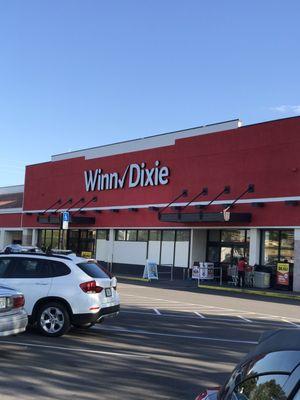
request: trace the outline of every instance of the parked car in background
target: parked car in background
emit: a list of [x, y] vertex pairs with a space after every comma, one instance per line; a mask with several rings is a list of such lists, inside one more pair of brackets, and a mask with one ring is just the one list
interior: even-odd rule
[[29, 316], [29, 322], [35, 325], [42, 334], [49, 336], [60, 336], [67, 332], [71, 325], [82, 328], [91, 326], [109, 316], [114, 316], [119, 313], [120, 305], [116, 279], [109, 276], [95, 263], [81, 257], [43, 253], [36, 254], [32, 253], [17, 253], [13, 254], [0, 254], [0, 283], [17, 289], [24, 293], [26, 300], [25, 308]]
[[24, 309], [24, 296], [20, 293], [10, 288], [4, 286], [0, 286], [0, 337], [12, 335], [15, 335], [19, 333], [24, 332], [27, 326], [28, 320], [26, 311]]
[[221, 388], [211, 389], [204, 392], [197, 396], [196, 400], [284, 400], [300, 400], [300, 329], [285, 329], [265, 332], [261, 337], [258, 344], [235, 369], [225, 385]]
[[35, 246], [25, 246], [18, 244], [8, 244], [10, 245], [6, 245], [2, 251], [2, 252], [7, 254], [16, 253], [20, 253], [24, 252], [24, 253], [28, 252], [35, 253], [42, 253], [42, 250], [39, 248]]

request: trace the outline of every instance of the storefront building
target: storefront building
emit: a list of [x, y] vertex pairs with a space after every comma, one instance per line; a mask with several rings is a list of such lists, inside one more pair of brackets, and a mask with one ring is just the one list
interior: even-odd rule
[[[187, 268], [195, 262], [209, 261], [224, 268], [224, 279], [228, 268], [242, 256], [246, 257], [250, 265], [259, 265], [273, 272], [278, 262], [284, 262], [290, 264], [290, 283], [295, 291], [300, 291], [300, 117], [296, 117], [251, 125], [242, 127], [237, 120], [73, 152], [53, 156], [51, 161], [26, 167], [25, 187], [3, 188], [0, 192], [0, 245], [22, 240], [23, 244], [36, 244], [47, 247], [62, 247], [71, 249], [77, 253], [88, 252], [118, 273], [129, 273], [141, 276], [147, 258], [159, 264], [160, 276], [169, 276], [170, 269], [175, 278], [187, 277]], [[60, 230], [60, 213], [69, 210], [71, 217], [70, 228], [66, 231]], [[9, 207], [1, 197], [14, 195], [20, 200]]]

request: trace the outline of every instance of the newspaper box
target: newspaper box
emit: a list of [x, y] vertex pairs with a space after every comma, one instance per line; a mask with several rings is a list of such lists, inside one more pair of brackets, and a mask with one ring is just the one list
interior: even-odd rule
[[204, 262], [200, 264], [200, 280], [213, 280], [214, 278], [214, 264], [209, 262]]
[[198, 262], [194, 262], [193, 266], [192, 267], [192, 279], [199, 279], [200, 277], [200, 263]]

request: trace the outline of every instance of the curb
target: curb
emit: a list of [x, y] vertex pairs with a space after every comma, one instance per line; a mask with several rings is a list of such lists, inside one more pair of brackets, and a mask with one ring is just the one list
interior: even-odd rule
[[197, 286], [199, 287], [197, 288], [202, 288], [212, 290], [220, 291], [224, 291], [234, 293], [239, 293], [257, 295], [270, 297], [277, 298], [282, 298], [287, 299], [296, 300], [300, 301], [300, 295], [290, 295], [288, 294], [271, 292], [254, 290], [242, 289], [235, 288], [219, 287], [208, 285], [202, 284]]
[[151, 282], [151, 280], [144, 278], [133, 277], [117, 276], [119, 275], [116, 276], [118, 280], [119, 279], [130, 280], [134, 281], [149, 282]]

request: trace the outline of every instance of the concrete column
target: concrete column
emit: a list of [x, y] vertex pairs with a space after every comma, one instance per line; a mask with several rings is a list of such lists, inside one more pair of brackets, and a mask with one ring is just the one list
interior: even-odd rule
[[109, 236], [108, 253], [108, 261], [109, 263], [113, 263], [114, 244], [115, 238], [115, 231], [114, 229], [110, 229], [109, 232]]
[[260, 250], [260, 241], [261, 233], [259, 229], [250, 229], [250, 236], [249, 255], [249, 265], [254, 266], [255, 264], [259, 264]]
[[5, 245], [5, 231], [6, 230], [2, 229], [0, 231], [0, 249], [1, 251], [4, 247]]
[[296, 291], [300, 291], [300, 229], [295, 229], [294, 234], [294, 264], [293, 283], [293, 290]]
[[32, 230], [30, 229], [23, 229], [22, 236], [22, 244], [25, 246], [30, 246], [32, 243]]
[[31, 244], [32, 246], [36, 246], [38, 242], [38, 231], [37, 229], [33, 229], [32, 232], [32, 239]]
[[194, 262], [203, 262], [208, 261], [205, 259], [206, 257], [207, 233], [207, 229], [192, 229], [191, 253], [190, 258], [190, 265], [193, 265]]

